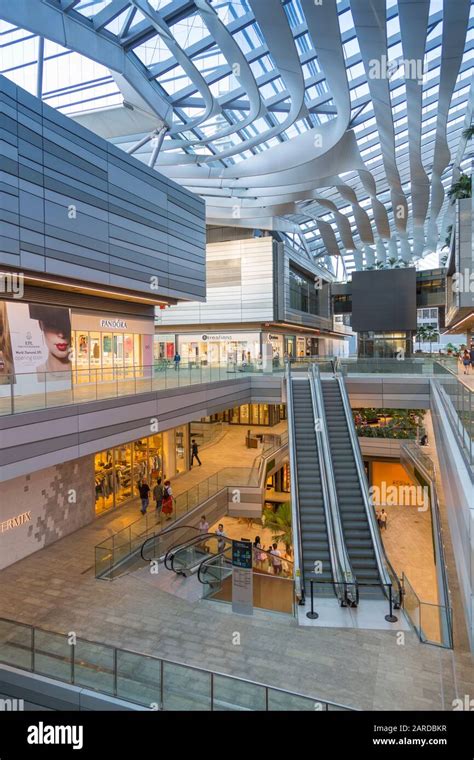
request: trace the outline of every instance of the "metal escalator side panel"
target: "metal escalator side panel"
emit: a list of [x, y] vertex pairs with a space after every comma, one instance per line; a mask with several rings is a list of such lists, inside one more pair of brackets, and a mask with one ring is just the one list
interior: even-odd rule
[[394, 593], [394, 600], [397, 607], [401, 604], [401, 587], [400, 582], [387, 557], [376, 521], [375, 510], [370, 498], [367, 478], [364, 466], [359, 442], [354, 423], [349, 399], [343, 376], [339, 374], [336, 379], [340, 394], [352, 452], [354, 459], [360, 491], [361, 491], [364, 509], [370, 534], [370, 538], [375, 558], [379, 580], [385, 594]]
[[302, 548], [301, 561], [304, 574], [305, 589], [308, 590], [310, 575], [314, 573], [315, 563], [321, 563], [321, 571], [316, 591], [323, 591], [326, 585], [334, 592], [334, 571], [328, 536], [328, 527], [326, 518], [322, 478], [315, 427], [314, 410], [309, 375], [293, 383], [293, 421], [295, 429], [295, 464], [294, 477], [298, 484], [300, 524], [299, 528]]
[[311, 386], [314, 418], [319, 421], [320, 425], [315, 425], [315, 431], [324, 492], [324, 503], [328, 536], [332, 560], [336, 594], [343, 603], [357, 604], [358, 600], [357, 580], [351, 564], [345, 540], [339, 507], [329, 439], [327, 420], [319, 368], [312, 364], [311, 371]]
[[305, 595], [304, 570], [302, 555], [301, 525], [300, 521], [299, 498], [297, 476], [296, 453], [296, 443], [293, 398], [293, 391], [291, 371], [291, 365], [287, 361], [285, 379], [286, 385], [288, 428], [288, 440], [290, 471], [291, 472], [290, 483], [293, 535], [293, 548], [295, 579], [295, 588], [303, 603]]

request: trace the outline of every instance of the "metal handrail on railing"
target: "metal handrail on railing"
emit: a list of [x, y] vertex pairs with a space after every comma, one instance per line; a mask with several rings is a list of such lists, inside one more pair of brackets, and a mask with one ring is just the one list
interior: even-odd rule
[[[207, 541], [213, 538], [219, 538], [218, 534], [211, 532], [201, 533], [198, 528], [199, 534], [180, 543], [176, 544], [169, 548], [165, 555], [163, 563], [166, 568], [178, 574], [184, 574], [180, 571], [175, 569], [174, 564], [174, 560], [177, 553], [199, 545], [203, 546]], [[224, 541], [231, 541], [226, 537], [222, 537]]]
[[[223, 550], [201, 561], [198, 569], [197, 576], [199, 581], [204, 584], [209, 584], [213, 581], [204, 580], [202, 576], [203, 576], [209, 566], [221, 558], [226, 559], [225, 555], [230, 547], [226, 546]], [[294, 580], [293, 561], [286, 557], [282, 557], [281, 561], [291, 566], [291, 572], [288, 574], [283, 574], [277, 577], [282, 577], [286, 580], [290, 579]], [[253, 552], [258, 551], [259, 554], [265, 554], [267, 560], [271, 563], [272, 553], [261, 548], [256, 548], [253, 543], [252, 548]], [[258, 574], [260, 572], [265, 575], [268, 574], [253, 564], [252, 568], [253, 572]], [[226, 537], [225, 537], [228, 542], [232, 540]]]
[[447, 566], [445, 553], [443, 532], [435, 479], [436, 475], [434, 463], [422, 452], [418, 444], [414, 442], [402, 442], [401, 447], [402, 461], [404, 455], [411, 459], [413, 465], [421, 474], [423, 478], [429, 485], [432, 523], [434, 534], [434, 540], [435, 562], [437, 570], [440, 575], [438, 583], [438, 588], [442, 601], [442, 605], [434, 605], [446, 610], [446, 618], [442, 620], [442, 641], [445, 641], [448, 648], [453, 648], [453, 621], [452, 616], [451, 593], [449, 587]]
[[[219, 691], [215, 687], [217, 678], [221, 694], [224, 683], [245, 684], [247, 701], [249, 684], [256, 689], [264, 689], [263, 710], [272, 710], [270, 697], [274, 693], [293, 700], [307, 700], [309, 710], [355, 710], [348, 706], [271, 686], [247, 679], [163, 658], [129, 649], [121, 648], [75, 636], [72, 644], [70, 633], [61, 633], [5, 618], [0, 618], [0, 663], [29, 673], [39, 673], [60, 682], [82, 687], [155, 710], [166, 710], [166, 684], [172, 682], [169, 688], [171, 697], [175, 695], [176, 686], [172, 684], [173, 668], [179, 668], [194, 673], [206, 674], [209, 678], [209, 698], [200, 702], [199, 709], [211, 711], [222, 708], [223, 699], [215, 697]], [[9, 661], [5, 656], [7, 649], [4, 643], [16, 644], [21, 651], [29, 653], [29, 668], [19, 660], [17, 651]], [[63, 645], [58, 650], [45, 651], [45, 638], [58, 636]], [[21, 642], [17, 643], [2, 635], [2, 627], [12, 627], [12, 633], [22, 631]], [[107, 650], [110, 655], [108, 666], [97, 662], [97, 649]], [[61, 661], [68, 665], [69, 677], [58, 675], [57, 663]], [[84, 677], [84, 670], [89, 667], [98, 683], [103, 675], [104, 683], [91, 684], [89, 673]], [[46, 664], [48, 656], [54, 660], [54, 670], [48, 674]], [[130, 684], [136, 682], [139, 686], [133, 696], [130, 695]], [[91, 663], [87, 662], [85, 649], [91, 647]], [[130, 659], [134, 662], [133, 672], [135, 682], [130, 674]], [[141, 687], [146, 684], [148, 695], [144, 697]], [[25, 642], [24, 631], [30, 632], [29, 642]], [[140, 681], [140, 673], [146, 673], [146, 681]], [[150, 699], [150, 688], [157, 697]], [[296, 707], [303, 710], [303, 705], [297, 701]], [[235, 702], [234, 709], [241, 709], [241, 705]], [[66, 651], [70, 653], [68, 657], [62, 655]], [[274, 709], [282, 709], [281, 703]], [[156, 683], [152, 683], [155, 673]]]
[[295, 587], [296, 593], [300, 598], [301, 604], [304, 604], [305, 596], [304, 574], [302, 546], [300, 514], [296, 456], [296, 446], [291, 369], [290, 363], [287, 361], [286, 370], [286, 385], [287, 407], [288, 429], [288, 440], [290, 467], [291, 476], [290, 483], [293, 535], [294, 566], [295, 572]]
[[394, 601], [394, 607], [399, 608], [402, 602], [402, 587], [399, 579], [386, 555], [376, 520], [375, 510], [370, 498], [366, 473], [363, 462], [360, 447], [355, 428], [349, 399], [343, 376], [337, 371], [335, 377], [339, 387], [348, 429], [358, 477], [370, 532], [380, 579], [384, 588], [393, 587], [395, 592]]
[[[141, 541], [148, 536], [149, 530], [153, 531], [151, 537], [164, 534], [169, 528], [161, 529], [161, 521], [162, 515], [155, 513], [138, 518], [131, 523], [105, 539], [95, 546], [95, 554], [109, 552], [113, 558], [109, 567], [96, 573], [96, 577], [102, 577], [115, 568], [117, 564], [114, 557], [115, 543], [119, 544], [120, 564], [124, 561], [138, 549]], [[173, 506], [174, 516], [173, 523], [194, 512], [210, 500], [220, 495], [230, 484], [219, 486], [219, 478], [229, 470], [243, 470], [247, 473], [246, 482], [239, 482], [239, 486], [258, 486], [257, 479], [251, 477], [253, 472], [252, 468], [239, 468], [225, 467], [197, 484], [192, 488], [174, 497]], [[208, 490], [201, 499], [191, 500], [191, 505], [189, 494], [198, 494], [204, 485]], [[177, 504], [181, 506], [186, 499], [186, 510], [177, 514]], [[123, 547], [128, 543], [128, 552], [124, 552]], [[120, 536], [128, 536], [128, 540], [126, 537], [120, 544]], [[152, 525], [148, 526], [150, 516], [152, 520]], [[136, 533], [132, 542], [132, 532]]]
[[172, 526], [157, 534], [153, 534], [153, 535], [146, 538], [143, 543], [140, 550], [140, 556], [145, 562], [149, 562], [158, 558], [154, 557], [150, 558], [143, 556], [148, 543], [154, 542], [158, 539], [162, 539], [167, 537], [170, 534], [175, 531], [182, 530], [191, 530], [196, 531], [200, 530], [195, 526], [187, 525], [179, 525], [175, 526]]
[[341, 602], [341, 606], [352, 605], [358, 605], [358, 587], [351, 565], [344, 538], [333, 469], [325, 410], [319, 368], [313, 363], [308, 373], [309, 377], [315, 425], [315, 435], [318, 442], [323, 500], [329, 546], [333, 575], [335, 592]]
[[440, 399], [447, 413], [447, 417], [453, 429], [460, 444], [462, 454], [468, 464], [471, 474], [471, 479], [474, 481], [474, 389], [470, 388], [462, 379], [458, 377], [454, 370], [436, 362], [435, 376], [431, 381], [433, 385], [440, 393]]

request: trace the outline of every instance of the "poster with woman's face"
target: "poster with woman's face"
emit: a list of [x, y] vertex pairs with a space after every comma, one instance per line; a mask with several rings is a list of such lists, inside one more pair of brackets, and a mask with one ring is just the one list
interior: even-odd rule
[[1, 301], [0, 304], [0, 385], [9, 385], [14, 381], [13, 366], [12, 352], [8, 319], [6, 309], [6, 302]]
[[48, 305], [7, 302], [6, 312], [8, 319], [13, 365], [17, 385], [21, 383], [21, 387], [16, 392], [34, 392], [41, 385], [54, 384], [54, 390], [71, 388], [71, 320], [69, 308]]

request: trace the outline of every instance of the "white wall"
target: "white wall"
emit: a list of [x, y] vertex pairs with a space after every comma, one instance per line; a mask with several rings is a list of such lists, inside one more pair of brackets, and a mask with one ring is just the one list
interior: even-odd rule
[[212, 324], [272, 321], [274, 316], [273, 279], [273, 238], [263, 237], [206, 244], [206, 276], [207, 288], [206, 303], [181, 303], [159, 312], [162, 327], [177, 324]]

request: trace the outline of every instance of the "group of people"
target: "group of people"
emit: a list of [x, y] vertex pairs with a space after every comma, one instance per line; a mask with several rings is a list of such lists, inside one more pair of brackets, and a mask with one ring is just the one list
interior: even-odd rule
[[268, 572], [272, 571], [274, 575], [281, 575], [283, 568], [283, 563], [282, 554], [278, 547], [277, 543], [271, 544], [266, 551], [262, 545], [260, 536], [256, 536], [253, 545], [253, 564], [256, 569], [265, 570]]
[[173, 510], [173, 497], [170, 479], [164, 481], [159, 477], [152, 491], [145, 477], [140, 480], [138, 486], [141, 503], [141, 514], [145, 515], [149, 506], [151, 492], [154, 500], [157, 516], [162, 513], [166, 515], [168, 520], [171, 519], [171, 515]]
[[459, 355], [459, 359], [463, 367], [464, 374], [470, 374], [470, 368], [473, 367], [474, 369], [474, 344], [471, 344], [470, 349], [466, 347]]

